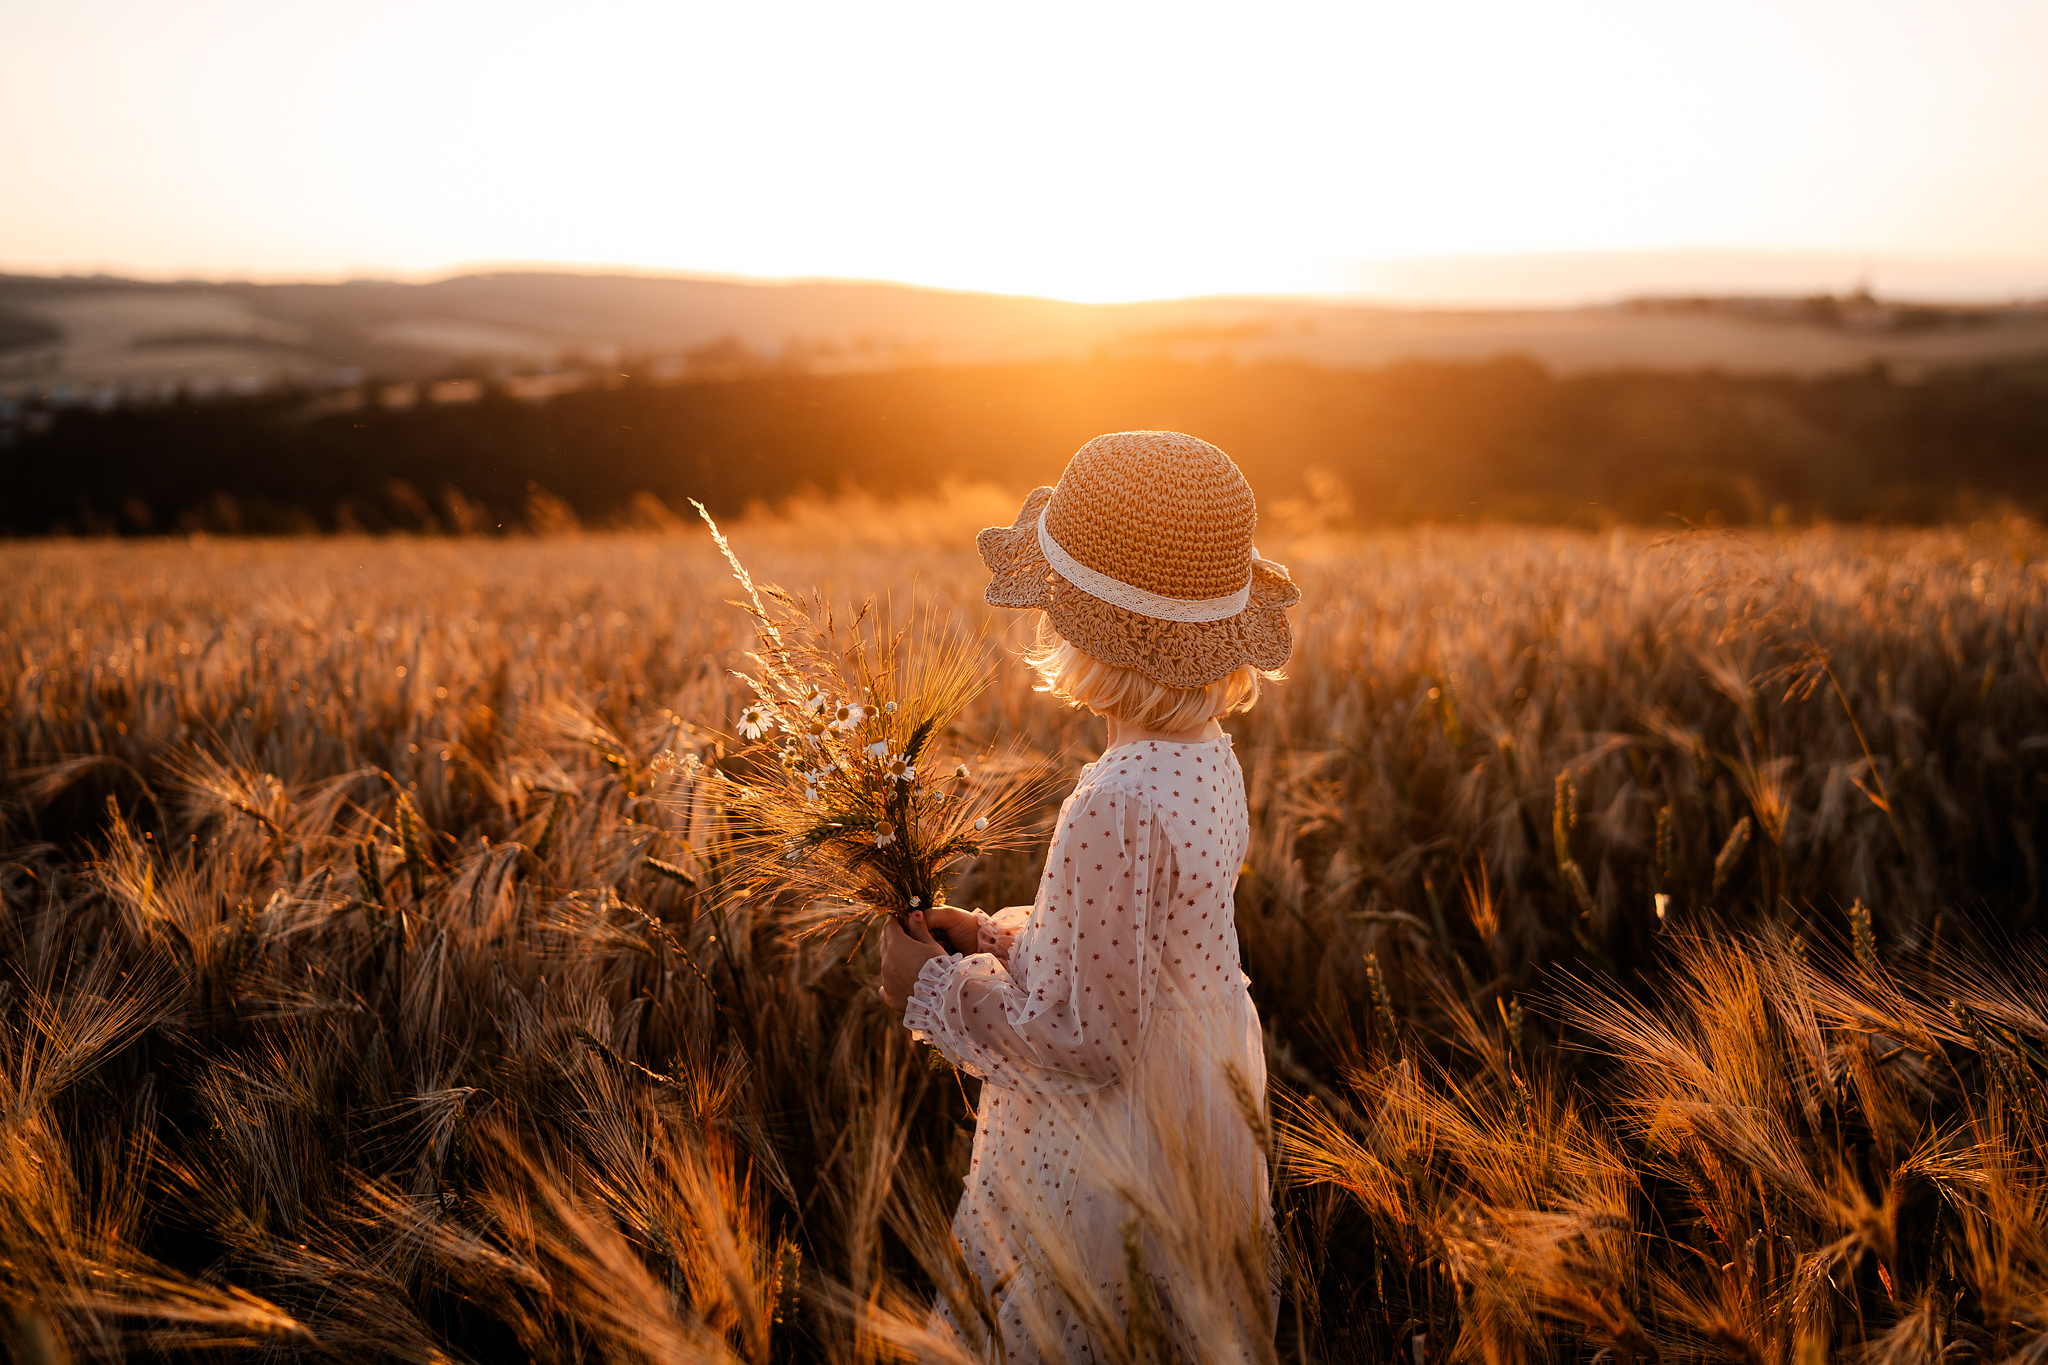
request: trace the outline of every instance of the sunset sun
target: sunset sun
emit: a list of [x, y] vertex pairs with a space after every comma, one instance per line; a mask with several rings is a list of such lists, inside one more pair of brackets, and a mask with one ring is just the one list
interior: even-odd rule
[[[1789, 271], [1836, 283], [1860, 269], [1921, 287], [1946, 278], [1971, 293], [2048, 282], [2048, 85], [2033, 77], [2048, 40], [2048, 11], [2025, 3], [1724, 5], [1705, 12], [1613, 3], [1281, 6], [1248, 13], [1225, 6], [884, 7], [397, 5], [313, 8], [233, 2], [199, 9], [95, 0], [16, 15], [0, 111], [10, 129], [0, 262], [15, 268], [114, 268], [159, 276], [417, 274], [477, 263], [551, 263], [771, 277], [865, 278], [1090, 300], [1230, 292], [1543, 295], [1542, 262], [1565, 265], [1563, 292], [1612, 289], [1588, 254], [1635, 253], [1616, 282], [1656, 288], [1658, 272], [1770, 284]], [[1520, 258], [1475, 288], [1433, 261]]]

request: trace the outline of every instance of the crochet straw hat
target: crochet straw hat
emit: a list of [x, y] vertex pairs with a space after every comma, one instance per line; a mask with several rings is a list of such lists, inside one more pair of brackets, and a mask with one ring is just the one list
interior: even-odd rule
[[1283, 567], [1259, 558], [1253, 546], [1257, 504], [1246, 480], [1224, 451], [1191, 436], [1169, 431], [1130, 431], [1098, 436], [1075, 453], [1056, 486], [1032, 491], [1013, 525], [980, 531], [976, 545], [994, 577], [985, 594], [992, 605], [1043, 609], [1063, 638], [1105, 664], [1128, 667], [1167, 687], [1193, 688], [1218, 680], [1246, 663], [1276, 670], [1290, 654], [1291, 636], [1284, 610], [1300, 597]]

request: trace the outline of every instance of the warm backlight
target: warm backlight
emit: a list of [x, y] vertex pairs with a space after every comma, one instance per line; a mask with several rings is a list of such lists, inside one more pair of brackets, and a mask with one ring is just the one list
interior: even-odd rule
[[[2048, 284], [2048, 7], [2026, 0], [1925, 3], [1500, 3], [1277, 5], [268, 4], [76, 0], [12, 13], [1, 90], [0, 268], [279, 275], [428, 272], [474, 262], [566, 262], [773, 276], [834, 275], [1099, 299], [1226, 291], [1459, 292], [1391, 260], [1622, 252], [1641, 259], [1742, 260], [1785, 251], [1844, 277], [1954, 262], [1978, 290]], [[1511, 268], [1493, 292], [1521, 289]]]

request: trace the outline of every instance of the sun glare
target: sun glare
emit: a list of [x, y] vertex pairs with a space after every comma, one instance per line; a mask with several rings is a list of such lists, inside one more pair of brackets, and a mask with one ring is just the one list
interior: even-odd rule
[[1095, 300], [1230, 291], [1355, 290], [1388, 258], [1701, 248], [2040, 260], [2048, 226], [2048, 89], [2030, 65], [2048, 45], [2048, 9], [2026, 3], [1726, 5], [1707, 11], [1610, 3], [1212, 7], [778, 7], [374, 5], [345, 12], [233, 0], [203, 9], [94, 0], [15, 15], [10, 79], [0, 85], [10, 191], [0, 209], [0, 263], [17, 269], [92, 268], [264, 276], [438, 271], [466, 261], [568, 262], [755, 275], [868, 277]]

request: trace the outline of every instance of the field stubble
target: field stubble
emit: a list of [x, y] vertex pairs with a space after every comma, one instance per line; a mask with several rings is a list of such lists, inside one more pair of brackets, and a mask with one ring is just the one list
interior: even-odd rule
[[[153, 1350], [388, 1359], [862, 1360], [915, 1346], [934, 1286], [974, 1316], [944, 1229], [963, 1169], [974, 1085], [928, 1063], [874, 996], [871, 954], [850, 939], [787, 944], [759, 906], [720, 903], [726, 825], [695, 765], [729, 762], [746, 620], [706, 537], [0, 545], [0, 923], [10, 974], [0, 986], [0, 1280], [23, 1356], [100, 1358]], [[2048, 1000], [2036, 948], [2048, 783], [2048, 565], [2040, 532], [2020, 524], [1963, 531], [1662, 539], [1498, 530], [1267, 544], [1304, 586], [1290, 679], [1230, 728], [1247, 773], [1254, 834], [1237, 899], [1244, 961], [1269, 1032], [1286, 1360], [1700, 1358], [1767, 1361], [2048, 1359]], [[988, 630], [995, 681], [959, 725], [964, 748], [1023, 739], [1071, 775], [1097, 731], [1027, 690], [1022, 621], [984, 609], [968, 534], [1001, 515], [954, 505], [816, 509], [734, 530], [756, 577], [839, 596], [893, 592], [895, 615]], [[1004, 853], [971, 867], [952, 898], [989, 907], [1030, 898], [1034, 860]], [[1108, 1358], [1163, 1358], [1162, 1340], [1132, 1327]]]

